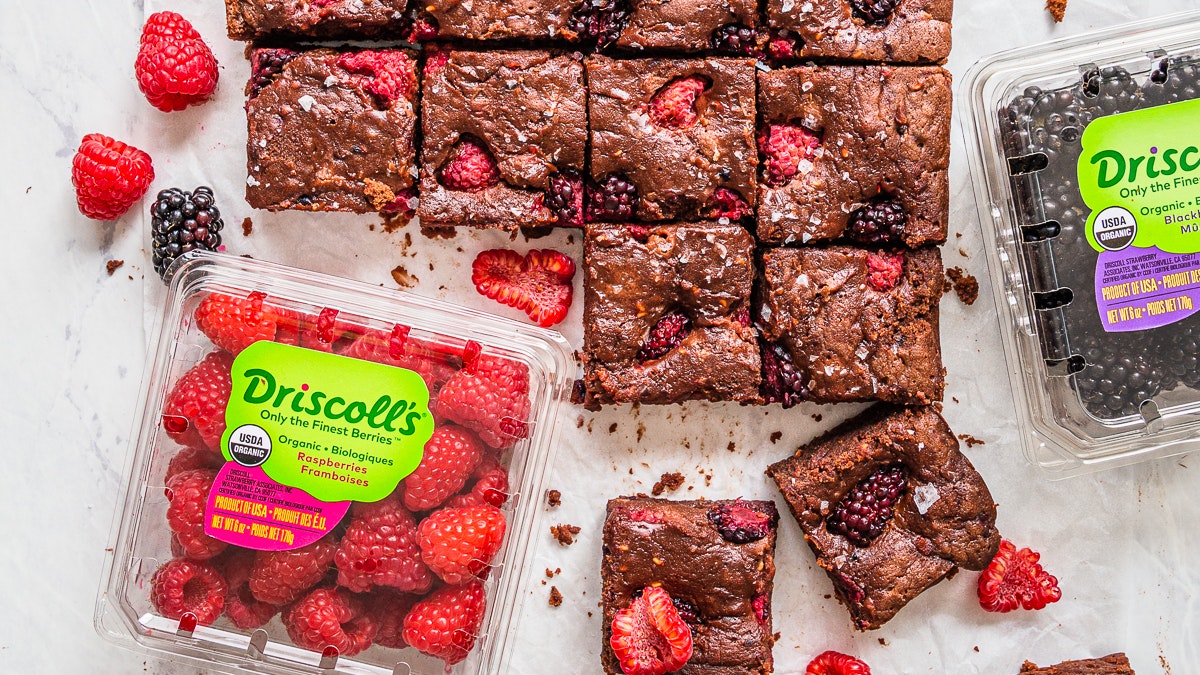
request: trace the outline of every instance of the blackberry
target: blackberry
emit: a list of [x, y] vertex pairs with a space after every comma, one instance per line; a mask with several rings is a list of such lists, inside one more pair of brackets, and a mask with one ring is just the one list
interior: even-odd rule
[[574, 10], [568, 21], [568, 29], [576, 33], [580, 41], [592, 44], [600, 48], [606, 47], [616, 41], [628, 20], [630, 9], [627, 2], [623, 0], [585, 0]]
[[1100, 116], [1135, 110], [1142, 107], [1145, 100], [1141, 89], [1131, 74], [1124, 67], [1107, 67], [1097, 71], [1088, 72], [1076, 88], [1082, 106]]
[[901, 0], [850, 0], [853, 15], [871, 26], [886, 26], [892, 14]]
[[892, 466], [879, 469], [858, 484], [838, 504], [826, 520], [826, 526], [829, 531], [843, 536], [856, 546], [865, 547], [882, 534], [894, 513], [893, 508], [906, 488], [906, 472], [902, 466]]
[[673, 596], [671, 596], [672, 603], [676, 609], [681, 619], [686, 623], [690, 625], [696, 625], [700, 623], [699, 611], [693, 603], [687, 600]]
[[905, 232], [906, 215], [902, 206], [891, 199], [879, 199], [868, 204], [851, 213], [847, 224], [846, 233], [849, 238], [859, 243], [875, 245], [900, 243]]
[[773, 508], [768, 508], [766, 513], [758, 511], [739, 498], [731, 502], [724, 502], [716, 504], [707, 511], [707, 519], [717, 528], [723, 539], [736, 544], [745, 544], [760, 540], [769, 534], [778, 517]]
[[1157, 349], [1147, 350], [1158, 355], [1163, 370], [1169, 378], [1189, 388], [1195, 389], [1200, 388], [1200, 316], [1194, 316], [1159, 330], [1156, 335]]
[[167, 269], [175, 259], [192, 250], [216, 251], [220, 246], [222, 241], [220, 233], [224, 226], [219, 210], [215, 205], [212, 189], [202, 185], [189, 193], [173, 187], [159, 192], [151, 210], [152, 218], [152, 260], [155, 271], [165, 280]]
[[713, 33], [711, 40], [713, 50], [725, 54], [751, 56], [756, 56], [760, 54], [757, 43], [758, 37], [754, 29], [739, 23], [731, 23], [718, 27]]
[[761, 393], [766, 403], [780, 403], [785, 408], [789, 408], [809, 398], [810, 394], [806, 384], [807, 377], [795, 368], [791, 354], [779, 344], [762, 342], [761, 346], [762, 376]]
[[1083, 340], [1080, 351], [1088, 365], [1074, 376], [1074, 385], [1085, 408], [1099, 419], [1112, 419], [1137, 414], [1141, 403], [1158, 395], [1168, 385], [1174, 385], [1173, 378], [1154, 362], [1147, 348], [1146, 339], [1120, 334], [1105, 334], [1098, 330], [1090, 332]]
[[652, 328], [645, 343], [639, 350], [637, 356], [638, 361], [644, 362], [661, 358], [681, 344], [691, 330], [691, 320], [684, 315], [676, 312], [671, 312], [661, 317]]
[[1182, 63], [1168, 64], [1155, 70], [1147, 82], [1142, 87], [1144, 97], [1149, 105], [1161, 105], [1200, 98], [1200, 64], [1190, 63]]
[[589, 186], [587, 197], [587, 209], [585, 215], [589, 221], [608, 222], [625, 222], [633, 219], [638, 199], [638, 192], [636, 186], [622, 175], [610, 174], [598, 184]]
[[556, 215], [556, 224], [563, 226], [581, 226], [583, 221], [583, 202], [584, 192], [583, 181], [578, 172], [572, 169], [566, 169], [561, 172], [551, 176], [544, 204]]
[[264, 48], [254, 50], [251, 57], [251, 74], [249, 98], [254, 98], [279, 75], [281, 74], [285, 66], [299, 54], [295, 50], [283, 48]]

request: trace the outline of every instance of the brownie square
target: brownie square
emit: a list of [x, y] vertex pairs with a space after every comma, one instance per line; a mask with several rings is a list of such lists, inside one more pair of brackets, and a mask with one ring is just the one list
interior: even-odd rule
[[760, 376], [759, 349], [748, 315], [753, 276], [753, 237], [739, 226], [709, 222], [651, 226], [611, 224], [590, 224], [585, 234], [585, 258], [584, 353], [585, 383], [589, 405], [632, 402], [666, 404], [691, 399], [757, 401]]
[[1095, 659], [1068, 661], [1052, 666], [1042, 668], [1028, 661], [1022, 666], [1020, 673], [1026, 675], [1135, 675], [1125, 654], [1118, 653]]
[[[602, 193], [614, 184], [629, 183], [637, 194], [632, 202], [633, 218], [645, 221], [713, 219], [725, 217], [735, 220], [753, 211], [757, 157], [754, 145], [755, 93], [754, 60], [729, 58], [616, 60], [595, 55], [587, 60], [590, 111], [591, 175]], [[596, 220], [628, 219], [627, 214], [593, 213]]]
[[576, 58], [543, 51], [502, 51], [486, 52], [455, 51], [431, 58], [425, 67], [422, 106], [422, 160], [421, 195], [418, 213], [423, 224], [513, 228], [582, 224], [582, 176], [587, 136], [587, 106], [583, 66]]
[[324, 2], [309, 0], [225, 0], [226, 8], [227, 31], [231, 39], [248, 40], [273, 35], [287, 34], [309, 37], [352, 37], [375, 36], [399, 33], [403, 22], [407, 0], [336, 0]]
[[767, 0], [766, 11], [768, 26], [776, 31], [785, 30], [796, 42], [797, 56], [897, 63], [942, 63], [951, 51], [951, 23], [954, 0]]
[[847, 238], [863, 243], [901, 243], [910, 247], [945, 241], [949, 214], [949, 164], [952, 94], [950, 73], [937, 67], [818, 66], [759, 72], [759, 107], [764, 125], [760, 132], [763, 178], [759, 188], [758, 233], [763, 242], [780, 243]]
[[[820, 566], [832, 580], [838, 599], [847, 607], [858, 630], [878, 629], [914, 598], [960, 568], [983, 570], [997, 553], [1000, 544], [995, 505], [985, 483], [963, 454], [953, 432], [934, 407], [905, 408], [879, 405], [799, 449], [794, 456], [770, 466], [766, 472], [776, 481]], [[875, 529], [865, 539], [857, 528], [858, 540], [838, 528], [856, 489], [872, 494], [871, 480], [900, 487], [890, 507], [876, 494], [874, 510], [865, 512]]]
[[[878, 400], [909, 404], [926, 404], [943, 399], [944, 377], [939, 338], [939, 305], [944, 283], [940, 252], [933, 247], [901, 252], [876, 251], [844, 246], [826, 248], [773, 249], [763, 252], [762, 305], [760, 309], [760, 328], [768, 346], [763, 349], [767, 370], [789, 368], [796, 374], [801, 391], [786, 392], [819, 403]], [[776, 398], [766, 391], [768, 402]]]
[[778, 514], [772, 501], [676, 501], [648, 498], [620, 498], [609, 501], [603, 535], [602, 590], [603, 624], [602, 662], [606, 675], [623, 675], [610, 644], [613, 617], [647, 587], [660, 587], [672, 597], [692, 632], [693, 653], [678, 675], [744, 675], [772, 673], [773, 630], [770, 603], [775, 569], [774, 558]]
[[287, 209], [364, 212], [385, 210], [408, 211], [415, 184], [416, 62], [411, 52], [393, 49], [340, 51], [321, 48], [298, 52], [286, 49], [256, 49], [251, 54], [252, 72], [246, 108], [248, 125], [246, 199], [252, 207], [273, 210]]

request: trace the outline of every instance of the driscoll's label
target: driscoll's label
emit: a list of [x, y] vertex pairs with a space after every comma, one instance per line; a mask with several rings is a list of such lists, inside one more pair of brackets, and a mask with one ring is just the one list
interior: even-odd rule
[[232, 388], [221, 445], [226, 464], [217, 477], [207, 505], [205, 532], [216, 539], [259, 550], [285, 550], [310, 544], [336, 526], [352, 502], [377, 502], [393, 492], [401, 480], [415, 470], [434, 428], [427, 386], [418, 374], [408, 370], [261, 340], [237, 355], [232, 367]]
[[1144, 330], [1180, 321], [1200, 309], [1200, 199], [1200, 99], [1100, 118], [1088, 125], [1082, 137], [1083, 150], [1077, 167], [1081, 196], [1091, 210], [1086, 229], [1088, 241], [1098, 254], [1095, 276], [1096, 301], [1103, 327], [1111, 333]]

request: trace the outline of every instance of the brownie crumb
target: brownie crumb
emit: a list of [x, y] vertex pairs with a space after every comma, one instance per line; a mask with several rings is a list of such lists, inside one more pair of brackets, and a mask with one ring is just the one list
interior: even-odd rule
[[576, 428], [581, 428], [585, 425], [585, 420], [584, 416], [581, 415], [577, 417], [576, 424]]
[[613, 422], [615, 423], [610, 424], [608, 431], [609, 434], [615, 433], [618, 427], [617, 423]]
[[1067, 0], [1047, 0], [1046, 7], [1057, 24], [1064, 20], [1067, 4]]
[[979, 652], [980, 650], [980, 649], [977, 644], [976, 646], [972, 647], [975, 652]]
[[578, 526], [563, 524], [559, 524], [550, 527], [551, 534], [558, 542], [562, 546], [569, 546], [575, 542], [575, 535], [579, 534], [582, 529]]
[[552, 489], [547, 492], [547, 502], [549, 507], [558, 507], [561, 503], [561, 491]]
[[398, 264], [391, 272], [392, 277], [401, 288], [412, 288], [420, 281], [417, 277], [409, 273], [404, 266]]
[[556, 586], [551, 586], [550, 590], [548, 604], [553, 607], [557, 607], [561, 605], [563, 600], [563, 596], [557, 588]]
[[575, 405], [583, 405], [586, 400], [586, 387], [582, 379], [576, 379], [573, 383], [570, 398], [570, 402]]
[[662, 473], [659, 481], [655, 483], [652, 489], [652, 494], [657, 497], [668, 491], [673, 492], [679, 489], [683, 484], [685, 480], [684, 476], [680, 472]]
[[952, 401], [957, 404], [960, 403], [957, 397], [952, 396]]
[[645, 433], [646, 429], [643, 423], [639, 422], [637, 426], [636, 434], [638, 442], [642, 441]]
[[108, 276], [112, 276], [116, 270], [124, 265], [124, 260], [117, 259], [113, 259], [108, 261], [105, 266]]
[[982, 445], [986, 444], [984, 440], [979, 439], [969, 434], [959, 434], [958, 438], [966, 444], [971, 449], [977, 445]]
[[816, 413], [811, 415], [812, 419], [816, 422], [820, 423], [823, 419], [823, 415], [819, 413]]
[[730, 441], [727, 445], [727, 450], [732, 453], [732, 452], [736, 452], [736, 443], [732, 441]]
[[878, 641], [881, 646], [886, 646], [889, 644], [888, 643], [885, 638], [878, 638]]
[[248, 237], [252, 233], [253, 227], [253, 223], [251, 217], [245, 217], [241, 224], [242, 232], [244, 237]]
[[782, 437], [783, 435], [781, 431], [776, 431], [771, 433], [769, 439], [772, 444], [776, 444]]
[[443, 227], [429, 226], [422, 224], [421, 229], [422, 235], [430, 239], [452, 239], [456, 237], [458, 231], [452, 226]]
[[561, 568], [557, 568], [553, 570], [546, 568], [545, 573], [546, 577], [549, 579], [553, 579], [556, 575], [561, 574]]
[[946, 270], [946, 274], [951, 283], [950, 287], [964, 304], [971, 305], [977, 300], [979, 293], [979, 284], [976, 278], [958, 267], [952, 267]]

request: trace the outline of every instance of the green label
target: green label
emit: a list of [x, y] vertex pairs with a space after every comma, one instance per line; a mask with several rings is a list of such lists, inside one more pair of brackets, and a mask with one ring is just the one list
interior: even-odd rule
[[265, 474], [281, 485], [298, 488], [325, 502], [350, 501], [373, 502], [385, 498], [421, 461], [424, 446], [433, 433], [434, 423], [429, 410], [429, 392], [425, 381], [414, 371], [273, 342], [259, 341], [246, 348], [234, 359], [231, 396], [226, 411], [226, 427], [221, 446], [225, 458], [246, 467], [260, 467]]

